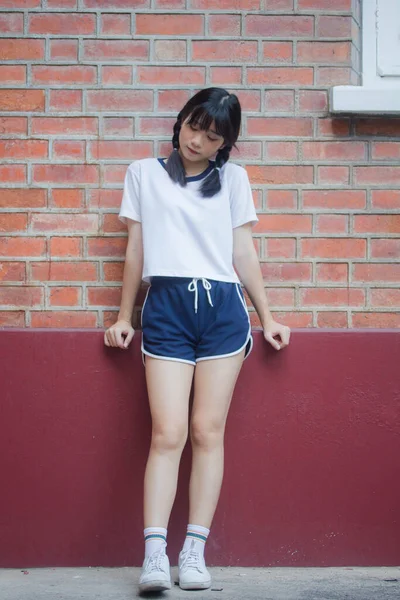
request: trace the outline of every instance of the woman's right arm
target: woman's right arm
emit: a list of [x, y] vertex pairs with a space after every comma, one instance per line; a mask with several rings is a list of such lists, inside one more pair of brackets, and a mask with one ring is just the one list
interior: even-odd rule
[[142, 281], [143, 259], [142, 227], [140, 222], [128, 219], [128, 241], [123, 274], [122, 293], [120, 308], [117, 322], [105, 331], [104, 342], [106, 346], [116, 347], [127, 349], [134, 335], [134, 330], [131, 323], [133, 309], [137, 295]]

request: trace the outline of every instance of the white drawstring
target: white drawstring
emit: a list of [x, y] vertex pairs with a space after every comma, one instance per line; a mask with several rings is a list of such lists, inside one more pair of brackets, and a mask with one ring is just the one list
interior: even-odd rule
[[208, 299], [210, 305], [213, 306], [212, 300], [211, 298], [210, 291], [212, 287], [211, 283], [206, 279], [204, 278], [194, 278], [190, 283], [188, 286], [188, 290], [191, 292], [195, 291], [195, 304], [194, 302], [195, 311], [197, 314], [198, 304], [198, 292], [197, 283], [199, 279], [201, 279], [203, 286], [203, 287], [206, 291]]

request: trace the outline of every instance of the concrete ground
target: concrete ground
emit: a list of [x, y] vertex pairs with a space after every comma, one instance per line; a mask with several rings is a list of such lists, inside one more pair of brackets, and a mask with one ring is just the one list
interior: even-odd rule
[[[144, 597], [174, 600], [268, 600], [400, 600], [400, 567], [336, 568], [266, 568], [210, 567], [213, 578], [212, 588], [204, 591], [182, 591], [176, 583], [170, 592], [148, 594]], [[138, 597], [137, 584], [140, 572], [140, 568], [93, 568], [56, 568], [20, 570], [16, 569], [0, 569], [0, 600], [131, 600]], [[177, 578], [177, 567], [171, 567], [173, 583]]]

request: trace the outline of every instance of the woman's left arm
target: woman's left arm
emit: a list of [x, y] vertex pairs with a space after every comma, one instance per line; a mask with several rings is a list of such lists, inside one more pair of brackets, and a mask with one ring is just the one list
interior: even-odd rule
[[[247, 223], [233, 229], [233, 264], [243, 284], [260, 319], [264, 332], [264, 337], [275, 349], [279, 350], [289, 344], [290, 334], [290, 328], [274, 321], [269, 308], [261, 270], [256, 250], [253, 242], [251, 224]], [[275, 339], [276, 335], [280, 337], [280, 343]]]

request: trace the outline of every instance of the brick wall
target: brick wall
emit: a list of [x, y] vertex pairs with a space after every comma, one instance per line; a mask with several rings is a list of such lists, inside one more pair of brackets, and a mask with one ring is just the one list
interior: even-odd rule
[[[400, 275], [400, 119], [392, 118], [331, 117], [328, 110], [328, 89], [333, 85], [359, 82], [359, 0], [337, 0], [105, 0], [0, 0], [0, 325], [25, 327], [102, 327], [113, 322], [118, 307], [126, 233], [117, 216], [124, 174], [129, 163], [138, 158], [167, 155], [176, 113], [195, 90], [208, 85], [224, 86], [238, 94], [243, 108], [242, 140], [230, 158], [247, 167], [260, 220], [254, 234], [271, 306], [278, 319], [294, 327], [400, 327]], [[138, 321], [142, 292], [135, 312]]]

